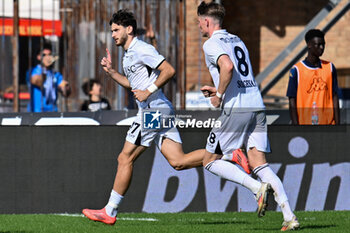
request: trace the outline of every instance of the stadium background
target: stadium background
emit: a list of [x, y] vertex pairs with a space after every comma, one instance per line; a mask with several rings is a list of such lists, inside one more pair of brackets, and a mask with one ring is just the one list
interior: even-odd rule
[[[61, 99], [60, 104], [61, 111], [77, 111], [80, 105], [86, 97], [81, 90], [81, 83], [88, 78], [97, 78], [103, 83], [105, 96], [110, 100], [114, 110], [122, 110], [128, 106], [127, 93], [105, 75], [99, 64], [100, 59], [104, 56], [106, 46], [111, 50], [116, 69], [121, 70], [122, 50], [115, 47], [112, 43], [110, 35], [109, 20], [113, 12], [121, 8], [127, 8], [134, 11], [140, 28], [145, 28], [152, 25], [155, 32], [158, 49], [176, 69], [177, 75], [164, 89], [166, 94], [178, 110], [190, 107], [190, 102], [199, 98], [199, 89], [202, 85], [211, 83], [209, 73], [205, 66], [202, 45], [205, 40], [200, 35], [196, 19], [196, 10], [199, 0], [135, 0], [131, 1], [93, 0], [84, 1], [74, 0], [70, 1], [58, 0], [45, 1], [37, 0], [19, 1], [19, 17], [29, 19], [29, 23], [36, 20], [50, 25], [44, 37], [36, 36], [26, 27], [27, 33], [18, 37], [18, 54], [12, 56], [13, 38], [8, 32], [14, 27], [3, 20], [13, 17], [13, 0], [0, 0], [0, 31], [3, 35], [0, 40], [1, 47], [0, 86], [2, 105], [1, 112], [18, 111], [12, 105], [12, 99], [4, 95], [15, 91], [26, 92], [27, 87], [25, 80], [26, 72], [35, 62], [35, 52], [42, 46], [44, 38], [53, 45], [54, 53], [61, 56], [55, 66], [71, 84], [73, 93], [67, 100]], [[315, 27], [323, 28], [332, 21], [339, 12], [343, 12], [326, 34], [326, 49], [322, 58], [333, 62], [338, 70], [339, 85], [343, 90], [344, 108], [347, 104], [350, 72], [349, 59], [350, 16], [348, 0], [315, 0], [311, 1], [273, 0], [256, 1], [252, 0], [242, 0], [232, 1], [220, 0], [227, 10], [224, 26], [229, 31], [240, 36], [246, 44], [249, 51], [254, 73], [258, 76], [307, 26], [319, 13], [324, 12]], [[288, 77], [288, 72], [263, 96], [268, 108], [287, 108], [286, 92]], [[264, 88], [288, 62], [292, 60], [305, 42], [301, 40], [280, 63], [273, 67], [259, 85]], [[13, 63], [17, 56], [19, 65], [18, 82], [14, 82]], [[22, 112], [26, 111], [26, 100], [21, 99], [20, 104]], [[141, 39], [149, 40], [142, 34]], [[59, 22], [61, 27], [54, 24]]]

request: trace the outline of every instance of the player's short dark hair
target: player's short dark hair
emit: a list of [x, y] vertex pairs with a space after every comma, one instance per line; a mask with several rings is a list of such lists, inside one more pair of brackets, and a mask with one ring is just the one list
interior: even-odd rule
[[132, 12], [131, 12], [126, 9], [122, 9], [113, 14], [113, 15], [109, 23], [111, 26], [113, 22], [114, 23], [120, 25], [121, 25], [124, 27], [132, 26], [133, 28], [133, 33], [135, 36], [137, 28], [137, 23], [135, 18]]
[[305, 35], [305, 40], [307, 44], [310, 40], [311, 40], [316, 37], [324, 39], [324, 34], [325, 36], [324, 32], [320, 31], [322, 30], [316, 29], [312, 29], [308, 31]]
[[217, 3], [213, 2], [207, 3], [204, 1], [203, 0], [199, 6], [198, 5], [197, 11], [197, 15], [200, 16], [209, 16], [214, 18], [218, 20], [221, 26], [225, 15], [225, 8], [221, 5]]
[[94, 84], [100, 84], [101, 86], [101, 82], [99, 80], [95, 79], [92, 79], [85, 81], [82, 86], [82, 89], [84, 93], [85, 94], [89, 96], [90, 95], [89, 92], [91, 91]]

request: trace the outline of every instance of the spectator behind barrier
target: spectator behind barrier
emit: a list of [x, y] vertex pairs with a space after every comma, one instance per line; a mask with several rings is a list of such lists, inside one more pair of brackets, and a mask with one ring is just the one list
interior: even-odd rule
[[84, 102], [81, 106], [81, 111], [86, 111], [95, 112], [101, 110], [111, 110], [111, 107], [108, 100], [101, 95], [102, 86], [100, 82], [96, 79], [90, 79], [83, 83], [82, 88], [83, 92], [88, 96], [89, 96], [89, 99], [84, 101]]
[[59, 58], [56, 56], [52, 56], [52, 50], [51, 45], [45, 44], [42, 50], [37, 55], [37, 59], [39, 62], [39, 64], [30, 70], [30, 74], [27, 80], [31, 98], [28, 108], [28, 111], [33, 112], [54, 112], [58, 111], [57, 102], [58, 96], [58, 92], [62, 93], [63, 97], [68, 97], [71, 91], [68, 82], [64, 80], [62, 74], [56, 71], [54, 71], [53, 66], [54, 62]]
[[307, 125], [310, 124], [316, 125], [320, 124], [325, 125], [330, 125], [339, 124], [340, 122], [339, 104], [337, 74], [335, 66], [331, 62], [320, 59], [325, 49], [325, 44], [324, 33], [317, 29], [311, 29], [306, 33], [305, 38], [308, 53], [306, 59], [294, 65], [290, 72], [289, 84], [288, 85], [287, 95], [289, 98], [289, 107], [292, 123], [293, 124]]

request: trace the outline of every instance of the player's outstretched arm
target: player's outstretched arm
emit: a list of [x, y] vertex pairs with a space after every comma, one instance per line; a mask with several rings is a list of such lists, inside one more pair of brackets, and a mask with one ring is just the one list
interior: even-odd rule
[[101, 61], [101, 63], [102, 67], [107, 74], [109, 74], [110, 77], [120, 85], [128, 89], [131, 89], [130, 83], [126, 77], [122, 75], [112, 68], [112, 64], [111, 57], [110, 53], [108, 49], [106, 49], [107, 57], [103, 57]]
[[175, 70], [167, 61], [163, 61], [161, 65], [157, 68], [160, 72], [160, 73], [157, 79], [151, 86], [153, 86], [152, 88], [148, 88], [145, 90], [132, 90], [132, 91], [134, 94], [135, 98], [141, 102], [147, 100], [147, 99], [152, 93], [153, 92], [162, 87], [175, 75]]

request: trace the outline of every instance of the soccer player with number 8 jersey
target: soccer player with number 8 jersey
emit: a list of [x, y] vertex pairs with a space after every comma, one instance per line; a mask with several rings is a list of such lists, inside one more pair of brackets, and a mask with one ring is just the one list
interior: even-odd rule
[[201, 90], [207, 95], [211, 97], [211, 102], [214, 107], [222, 107], [222, 113], [219, 119], [222, 123], [221, 128], [213, 128], [209, 135], [207, 142], [205, 155], [203, 161], [203, 166], [211, 172], [215, 173], [219, 170], [223, 171], [228, 168], [219, 163], [222, 161], [216, 159], [216, 154], [221, 150], [224, 159], [231, 160], [234, 151], [244, 146], [247, 152], [249, 164], [255, 174], [264, 182], [271, 184], [275, 196], [275, 200], [281, 208], [283, 214], [284, 220], [281, 231], [293, 230], [299, 228], [299, 222], [290, 207], [289, 202], [281, 181], [277, 175], [273, 172], [266, 161], [265, 154], [270, 152], [270, 147], [267, 135], [267, 126], [262, 97], [254, 78], [247, 48], [243, 42], [238, 36], [230, 34], [226, 30], [222, 29], [222, 22], [225, 14], [225, 10], [223, 6], [213, 2], [209, 3], [203, 2], [197, 7], [198, 22], [200, 30], [203, 36], [209, 38], [203, 45], [206, 63], [214, 83], [215, 87], [204, 86]]
[[[151, 144], [154, 141], [159, 149], [172, 167], [178, 170], [201, 166], [203, 161], [204, 149], [198, 150], [185, 154], [182, 149], [181, 139], [176, 127], [169, 128], [163, 127], [157, 124], [157, 127], [149, 129], [142, 127], [142, 113], [152, 110], [151, 122], [162, 114], [169, 115], [173, 114], [173, 107], [160, 88], [169, 80], [173, 77], [175, 72], [173, 68], [156, 50], [153, 46], [140, 40], [135, 35], [136, 27], [136, 20], [131, 12], [124, 10], [120, 10], [115, 13], [110, 21], [112, 36], [117, 46], [122, 46], [125, 51], [123, 59], [123, 68], [125, 76], [119, 73], [112, 68], [111, 55], [107, 49], [107, 57], [102, 58], [101, 65], [108, 75], [120, 85], [128, 89], [131, 89], [135, 96], [139, 109], [139, 113], [130, 128], [127, 134], [124, 146], [118, 157], [118, 167], [110, 197], [108, 203], [104, 208], [96, 210], [90, 209], [84, 209], [83, 214], [90, 219], [112, 225], [116, 222], [116, 218], [119, 206], [130, 185], [133, 171], [133, 165], [136, 160]], [[234, 171], [230, 170], [230, 176], [224, 178], [241, 184], [249, 189], [258, 196], [258, 214], [263, 215], [266, 205], [267, 200], [268, 184], [264, 184], [252, 178], [233, 164], [227, 161], [221, 160], [220, 164], [229, 167], [233, 167]], [[221, 176], [221, 171], [211, 171], [216, 174]]]

